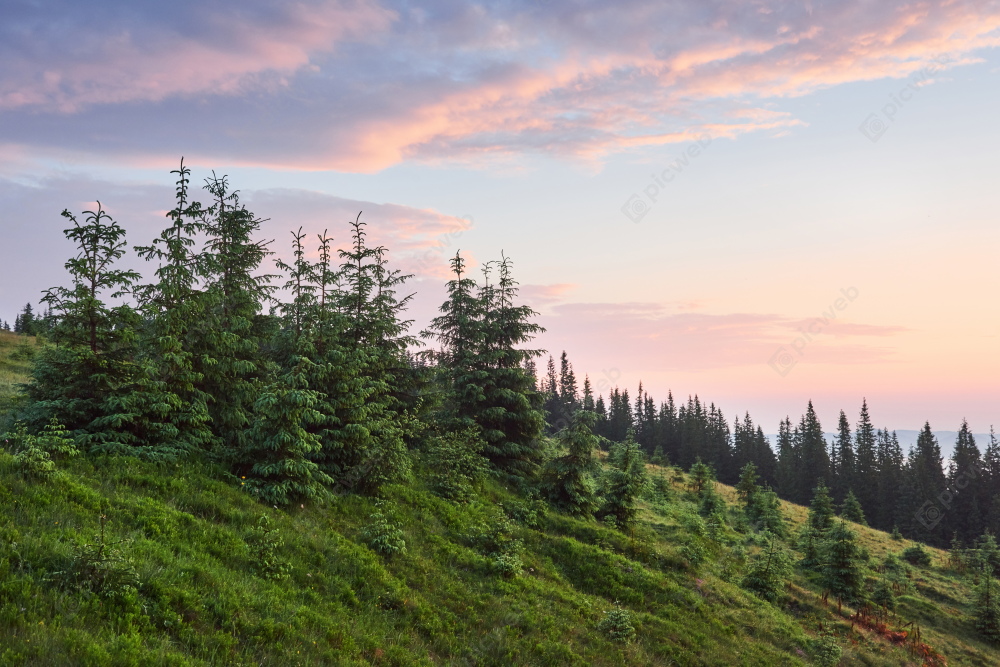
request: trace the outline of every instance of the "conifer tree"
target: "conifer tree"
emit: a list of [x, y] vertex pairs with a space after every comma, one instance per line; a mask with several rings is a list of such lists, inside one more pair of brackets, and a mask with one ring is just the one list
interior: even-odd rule
[[274, 378], [259, 395], [254, 406], [254, 420], [245, 437], [246, 446], [234, 454], [234, 463], [246, 489], [265, 502], [271, 504], [285, 504], [302, 499], [321, 499], [329, 496], [328, 488], [334, 483], [309, 457], [321, 447], [320, 441], [306, 430], [305, 425], [322, 418], [315, 409], [318, 397], [317, 392], [307, 389], [306, 370], [311, 361], [301, 356], [297, 366], [289, 372]]
[[218, 177], [214, 175], [204, 185], [215, 201], [202, 214], [202, 229], [206, 236], [205, 250], [200, 257], [199, 272], [206, 285], [206, 317], [193, 350], [194, 370], [203, 376], [199, 389], [216, 399], [208, 405], [214, 431], [222, 446], [221, 456], [233, 460], [242, 460], [253, 410], [267, 374], [267, 362], [261, 352], [261, 310], [275, 288], [270, 283], [273, 276], [256, 273], [264, 259], [272, 253], [267, 248], [268, 242], [254, 240], [262, 222], [240, 202], [238, 191], [231, 190], [226, 176]]
[[878, 482], [878, 474], [875, 432], [869, 414], [866, 401], [864, 398], [855, 434], [856, 450], [856, 461], [854, 474], [851, 480], [851, 487], [855, 489], [857, 496], [866, 515], [873, 515], [876, 509]]
[[787, 416], [779, 425], [779, 431], [777, 439], [777, 450], [776, 478], [777, 489], [780, 495], [787, 499], [797, 501], [800, 496], [798, 489], [799, 485], [798, 472], [801, 460], [798, 444], [794, 438], [790, 420]]
[[864, 593], [864, 579], [860, 559], [860, 552], [857, 542], [857, 534], [848, 527], [842, 519], [839, 523], [835, 523], [827, 534], [821, 550], [822, 564], [822, 584], [833, 597], [847, 601], [860, 600]]
[[963, 540], [970, 541], [983, 532], [982, 517], [979, 511], [978, 500], [988, 501], [983, 492], [981, 483], [983, 479], [981, 454], [969, 429], [967, 421], [963, 419], [957, 438], [956, 445], [949, 466], [948, 476], [949, 488], [954, 490], [951, 506], [958, 531]]
[[592, 433], [593, 426], [596, 422], [596, 415], [587, 411], [578, 411], [573, 417], [570, 427], [562, 432], [560, 437], [567, 449], [567, 453], [548, 462], [542, 474], [542, 485], [548, 500], [561, 510], [573, 515], [586, 516], [593, 514], [598, 507], [598, 503], [592, 478], [598, 467], [593, 453], [597, 445], [597, 438]]
[[833, 526], [835, 515], [832, 500], [825, 485], [821, 482], [814, 490], [814, 495], [810, 505], [809, 514], [809, 522], [811, 526], [821, 533], [825, 532]]
[[845, 519], [866, 526], [868, 525], [861, 505], [854, 493], [850, 488], [842, 505], [840, 516]]
[[846, 497], [847, 491], [853, 487], [855, 470], [855, 454], [852, 435], [849, 423], [843, 409], [839, 414], [838, 431], [834, 448], [836, 455], [836, 467], [834, 471], [834, 498], [841, 499]]
[[974, 594], [974, 616], [976, 628], [983, 636], [995, 643], [1000, 643], [1000, 588], [993, 578], [994, 569], [986, 564], [982, 570], [981, 582]]
[[808, 498], [802, 491], [820, 483], [827, 484], [829, 473], [829, 456], [824, 435], [820, 424], [810, 399], [806, 413], [801, 419], [798, 427], [799, 447], [801, 454], [801, 470], [799, 480], [799, 502], [804, 503]]
[[156, 283], [136, 287], [135, 291], [145, 323], [140, 332], [137, 364], [142, 368], [132, 391], [117, 397], [106, 409], [105, 421], [115, 425], [120, 434], [117, 450], [148, 458], [171, 458], [197, 450], [209, 450], [213, 442], [208, 405], [212, 398], [198, 387], [204, 376], [194, 370], [192, 341], [205, 321], [205, 298], [196, 290], [199, 258], [191, 249], [195, 242], [193, 237], [202, 231], [200, 202], [189, 202], [188, 186], [190, 170], [185, 167], [182, 159], [180, 169], [170, 172], [178, 175], [175, 208], [166, 214], [171, 223], [150, 246], [134, 248], [140, 257], [159, 260]]
[[[482, 430], [486, 446], [483, 452], [495, 467], [517, 476], [526, 477], [533, 475], [541, 460], [538, 439], [544, 429], [544, 418], [541, 412], [543, 397], [534, 390], [533, 383], [523, 370], [523, 360], [542, 355], [542, 351], [521, 348], [545, 329], [531, 321], [538, 314], [529, 307], [515, 305], [518, 289], [512, 274], [511, 258], [503, 256], [498, 265], [498, 282], [484, 300], [487, 304], [483, 311], [481, 346], [476, 358], [482, 374], [482, 398], [476, 410], [475, 420]], [[568, 396], [575, 396], [576, 389], [571, 366], [564, 385]]]
[[26, 390], [28, 398], [27, 421], [38, 431], [54, 417], [71, 432], [78, 445], [87, 448], [116, 437], [97, 423], [110, 396], [128, 390], [134, 378], [134, 327], [139, 323], [134, 309], [127, 305], [107, 306], [104, 298], [116, 299], [127, 294], [140, 275], [134, 271], [114, 268], [114, 262], [122, 257], [126, 245], [125, 230], [106, 214], [98, 201], [97, 211], [86, 211], [83, 224], [66, 209], [61, 214], [74, 224], [63, 233], [77, 246], [78, 254], [66, 262], [65, 267], [72, 277], [73, 288], [55, 287], [47, 290], [42, 301], [55, 310], [59, 323], [52, 334], [57, 346], [44, 350], [32, 370], [32, 379]]
[[595, 404], [592, 390], [592, 386], [589, 379], [589, 375], [585, 375], [583, 390], [583, 398], [581, 408], [588, 411], [593, 412], [595, 409]]
[[750, 560], [746, 573], [741, 581], [741, 586], [749, 590], [768, 602], [772, 603], [776, 602], [791, 572], [791, 560], [777, 538], [773, 536], [768, 536], [766, 546]]
[[770, 531], [773, 535], [784, 538], [787, 532], [779, 498], [776, 493], [768, 488], [757, 490], [750, 498], [746, 510], [747, 519], [756, 527]]
[[630, 431], [619, 447], [614, 465], [604, 474], [602, 504], [598, 518], [613, 517], [616, 525], [623, 528], [633, 523], [637, 512], [637, 502], [647, 481], [646, 471], [643, 456]]
[[746, 464], [742, 469], [739, 483], [736, 487], [739, 497], [745, 508], [749, 506], [753, 497], [760, 489], [757, 483], [757, 476], [756, 467], [752, 462]]
[[947, 482], [943, 467], [940, 447], [928, 422], [924, 427], [918, 436], [915, 448], [910, 451], [905, 466], [900, 496], [900, 521], [903, 534], [910, 538], [934, 545], [945, 546], [946, 540], [936, 529], [937, 523], [934, 513], [940, 511], [936, 506], [937, 500], [946, 488]]
[[888, 429], [883, 429], [879, 434], [877, 439], [878, 443], [877, 450], [879, 473], [877, 495], [878, 500], [877, 507], [873, 522], [874, 527], [884, 531], [890, 530], [896, 525], [899, 502], [899, 496], [903, 478], [903, 468], [904, 458], [895, 433], [890, 434]]

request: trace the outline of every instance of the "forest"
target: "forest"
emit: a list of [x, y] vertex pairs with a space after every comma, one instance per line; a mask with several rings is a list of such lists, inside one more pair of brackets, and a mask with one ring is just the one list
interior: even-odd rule
[[[303, 510], [364, 504], [366, 518], [355, 542], [390, 564], [415, 547], [399, 499], [419, 486], [454, 523], [494, 505], [500, 510], [455, 539], [482, 559], [483, 572], [502, 583], [524, 576], [536, 546], [551, 565], [563, 558], [537, 543], [544, 517], [575, 535], [567, 550], [592, 540], [656, 571], [679, 571], [704, 601], [699, 567], [718, 567], [718, 578], [787, 620], [794, 599], [814, 590], [813, 603], [844, 622], [834, 631], [795, 628], [787, 642], [769, 639], [789, 664], [807, 655], [815, 664], [884, 664], [860, 659], [856, 627], [921, 657], [923, 664], [945, 665], [945, 658], [920, 633], [899, 614], [929, 588], [914, 586], [914, 568], [931, 568], [934, 549], [948, 549], [934, 566], [961, 579], [968, 641], [994, 647], [1000, 642], [999, 551], [994, 537], [1000, 528], [1000, 443], [977, 443], [964, 421], [949, 461], [928, 423], [913, 448], [904, 453], [894, 432], [873, 425], [864, 398], [856, 420], [841, 410], [834, 441], [828, 443], [811, 401], [798, 421], [781, 421], [775, 447], [749, 414], [730, 418], [697, 396], [657, 401], [645, 391], [614, 387], [597, 396], [588, 375], [580, 385], [566, 351], [556, 358], [530, 344], [542, 330], [535, 311], [519, 302], [513, 260], [502, 253], [473, 276], [460, 252], [451, 258], [446, 300], [426, 330], [412, 333], [406, 275], [391, 267], [388, 248], [369, 245], [363, 213], [350, 223], [350, 244], [339, 250], [327, 230], [292, 233], [290, 261], [273, 260], [272, 240], [262, 238], [262, 224], [224, 176], [205, 179], [203, 204], [182, 161], [176, 175], [176, 200], [159, 237], [131, 247], [124, 228], [102, 209], [63, 213], [76, 254], [67, 260], [68, 284], [45, 290], [37, 312], [29, 304], [3, 329], [19, 336], [9, 358], [26, 363], [26, 381], [3, 399], [6, 485], [56, 482], [81, 465], [114, 476], [124, 495], [131, 477], [205, 475], [217, 493], [256, 518], [245, 539], [257, 578], [275, 583], [293, 575], [276, 528]], [[98, 501], [100, 542], [78, 536], [64, 546], [59, 586], [30, 578], [37, 568], [17, 547], [14, 522], [3, 528], [1, 611], [27, 594], [17, 581], [106, 602], [108, 624], [141, 627], [137, 617], [194, 627], [197, 617], [171, 621], [148, 582], [141, 585], [120, 551], [104, 547], [106, 501]], [[615, 604], [594, 627], [611, 646], [637, 646], [641, 616]], [[311, 662], [375, 664], [387, 653], [341, 640]], [[550, 647], [506, 664], [584, 664]], [[473, 660], [468, 639], [446, 649], [473, 664], [505, 664], [497, 647]], [[690, 648], [673, 654], [674, 664], [735, 664], [731, 655], [710, 660]], [[669, 540], [644, 524], [647, 513], [684, 528]], [[118, 263], [130, 248], [153, 268], [149, 278]], [[652, 647], [620, 664], [672, 664]], [[190, 664], [217, 664], [188, 637]], [[656, 539], [677, 548], [676, 556], [649, 556]], [[407, 610], [410, 597], [389, 592], [389, 609]], [[617, 664], [619, 654], [600, 649], [595, 664]], [[785, 664], [763, 649], [751, 664]], [[241, 655], [250, 664], [269, 649], [256, 647]], [[878, 530], [892, 535], [883, 542], [861, 543]], [[389, 662], [410, 665], [411, 647]], [[793, 520], [793, 505], [809, 506], [808, 515]], [[441, 629], [422, 631], [432, 646]], [[639, 598], [619, 591], [636, 608]], [[4, 490], [2, 503], [18, 496]]]

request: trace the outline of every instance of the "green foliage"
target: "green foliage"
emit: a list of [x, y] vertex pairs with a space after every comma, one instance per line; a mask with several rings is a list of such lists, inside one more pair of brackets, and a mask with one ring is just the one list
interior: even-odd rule
[[593, 454], [597, 444], [597, 438], [591, 433], [597, 417], [593, 412], [579, 411], [572, 416], [570, 425], [558, 434], [567, 451], [565, 454], [547, 462], [542, 473], [542, 487], [546, 496], [555, 507], [572, 515], [581, 516], [590, 516], [597, 510], [598, 504], [593, 477], [599, 468]]
[[782, 538], [787, 537], [787, 530], [779, 499], [776, 493], [769, 490], [759, 490], [751, 496], [745, 510], [746, 519], [758, 530], [766, 530], [775, 535]]
[[853, 490], [849, 490], [847, 495], [841, 508], [840, 516], [845, 519], [859, 524], [867, 526], [868, 524], [861, 505], [857, 498], [854, 494]]
[[922, 567], [930, 566], [932, 561], [929, 553], [925, 550], [921, 544], [917, 543], [903, 550], [900, 556], [909, 563]]
[[818, 531], [824, 532], [830, 529], [834, 524], [835, 513], [832, 500], [825, 485], [821, 481], [814, 491], [813, 498], [810, 505], [809, 516], [809, 524]]
[[373, 550], [385, 556], [393, 556], [407, 552], [402, 529], [397, 525], [392, 523], [380, 507], [369, 516], [370, 521], [363, 529], [362, 536]]
[[903, 536], [899, 530], [898, 526], [894, 525], [892, 530], [891, 537], [895, 541], [903, 541]]
[[776, 602], [782, 589], [785, 585], [792, 568], [791, 560], [787, 552], [776, 537], [768, 536], [765, 546], [762, 550], [752, 557], [746, 569], [746, 573], [741, 581], [740, 585], [765, 600], [772, 603]]
[[458, 502], [468, 502], [474, 495], [476, 489], [490, 472], [488, 462], [482, 455], [484, 445], [477, 428], [469, 428], [459, 432], [447, 432], [430, 436], [427, 441], [424, 459], [430, 471], [429, 484], [434, 492], [444, 498]]
[[811, 647], [815, 663], [819, 667], [835, 667], [840, 663], [842, 655], [842, 649], [838, 644], [835, 637], [828, 635], [823, 635], [811, 641]]
[[291, 571], [291, 564], [281, 556], [280, 552], [284, 543], [279, 531], [273, 524], [267, 513], [261, 515], [256, 526], [252, 527], [244, 539], [250, 552], [251, 564], [255, 573], [262, 578], [278, 581], [287, 578]]
[[876, 585], [872, 594], [872, 602], [887, 611], [894, 611], [896, 608], [896, 597], [890, 583], [883, 577]]
[[92, 592], [106, 598], [121, 596], [130, 597], [140, 583], [132, 556], [122, 547], [131, 543], [125, 539], [114, 542], [106, 541], [106, 530], [107, 516], [102, 514], [99, 518], [99, 531], [94, 537], [92, 543], [74, 544], [72, 555], [62, 571], [56, 572], [52, 577], [53, 581], [64, 587]]
[[757, 483], [758, 476], [756, 467], [752, 462], [747, 464], [741, 469], [740, 480], [736, 487], [741, 502], [743, 502], [745, 507], [749, 507], [751, 503], [753, 496], [760, 491], [760, 487]]
[[637, 501], [642, 494], [647, 482], [647, 477], [644, 458], [637, 444], [630, 435], [625, 442], [618, 446], [609, 458], [613, 460], [613, 465], [605, 473], [602, 483], [602, 503], [598, 518], [613, 517], [616, 526], [621, 530], [634, 523], [637, 512]]
[[976, 628], [981, 634], [993, 642], [1000, 644], [1000, 586], [993, 578], [994, 570], [988, 564], [983, 566], [981, 583], [975, 592], [973, 603], [974, 607], [973, 615]]
[[524, 544], [522, 540], [516, 537], [516, 528], [509, 517], [503, 512], [495, 512], [488, 523], [479, 523], [469, 535], [469, 540], [472, 546], [489, 559], [492, 571], [506, 578], [510, 578], [519, 574], [524, 567], [520, 555], [524, 549]]
[[623, 643], [628, 643], [634, 639], [636, 632], [631, 622], [631, 616], [628, 611], [617, 607], [605, 613], [598, 625], [598, 630], [605, 634], [611, 641]]
[[714, 475], [711, 468], [707, 465], [703, 463], [699, 457], [689, 470], [689, 479], [690, 489], [695, 495], [699, 496], [705, 491], [713, 487]]
[[834, 597], [844, 600], [861, 600], [864, 594], [864, 580], [860, 558], [860, 550], [857, 543], [857, 534], [846, 526], [844, 520], [834, 525], [826, 535], [821, 550], [822, 565], [821, 570], [823, 587]]
[[79, 454], [74, 441], [54, 416], [38, 436], [29, 433], [23, 424], [16, 424], [14, 432], [3, 434], [8, 444], [8, 449], [15, 453], [14, 464], [25, 475], [43, 480], [52, 478], [58, 473], [53, 457], [57, 459], [72, 457]]

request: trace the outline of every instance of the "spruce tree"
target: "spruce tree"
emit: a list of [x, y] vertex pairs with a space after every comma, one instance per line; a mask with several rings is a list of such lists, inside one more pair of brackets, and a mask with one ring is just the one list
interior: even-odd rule
[[[544, 428], [544, 418], [541, 412], [543, 397], [535, 391], [531, 379], [523, 370], [523, 360], [542, 355], [542, 351], [521, 348], [545, 330], [531, 320], [538, 314], [529, 307], [515, 304], [518, 288], [512, 274], [511, 258], [503, 256], [498, 265], [498, 282], [483, 297], [480, 345], [475, 362], [481, 378], [481, 399], [475, 409], [475, 421], [481, 427], [486, 446], [483, 452], [496, 468], [516, 476], [528, 477], [534, 474], [541, 459], [538, 441]], [[564, 385], [566, 396], [573, 396], [575, 406], [575, 379], [570, 366]]]
[[561, 441], [567, 449], [567, 453], [548, 462], [542, 474], [542, 486], [549, 501], [558, 508], [570, 514], [580, 516], [590, 516], [599, 507], [592, 478], [598, 468], [593, 452], [597, 446], [597, 437], [592, 434], [592, 429], [596, 421], [596, 415], [587, 411], [578, 411], [573, 417], [570, 427], [561, 433]]
[[744, 504], [745, 508], [749, 506], [753, 497], [760, 489], [757, 483], [757, 476], [756, 467], [752, 462], [744, 465], [741, 471], [740, 480], [736, 487], [739, 498]]
[[860, 557], [860, 550], [857, 544], [857, 534], [848, 527], [845, 521], [841, 521], [833, 526], [827, 534], [821, 550], [822, 566], [822, 584], [831, 595], [845, 601], [854, 601], [862, 599], [864, 594], [864, 579]]
[[309, 457], [321, 448], [320, 440], [306, 430], [305, 425], [320, 420], [321, 416], [315, 409], [318, 397], [316, 392], [307, 388], [307, 367], [312, 363], [303, 355], [295, 368], [274, 378], [259, 395], [253, 407], [254, 419], [244, 438], [245, 446], [233, 454], [233, 463], [247, 490], [268, 504], [286, 504], [303, 499], [321, 499], [329, 496], [329, 488], [334, 482]]
[[206, 236], [205, 249], [199, 260], [199, 273], [205, 283], [205, 319], [192, 350], [195, 371], [203, 376], [198, 389], [215, 399], [208, 406], [214, 432], [222, 447], [220, 454], [226, 459], [241, 460], [252, 421], [252, 413], [268, 372], [267, 362], [261, 352], [262, 332], [260, 312], [275, 288], [270, 283], [272, 275], [256, 274], [261, 264], [271, 252], [267, 247], [268, 243], [253, 239], [262, 222], [240, 200], [238, 191], [231, 190], [226, 176], [218, 177], [213, 174], [204, 187], [215, 200], [202, 214], [202, 228]]
[[813, 528], [822, 533], [827, 531], [833, 526], [835, 515], [832, 500], [825, 485], [821, 483], [814, 489], [814, 493], [809, 510], [809, 523]]
[[773, 603], [777, 601], [791, 571], [791, 561], [786, 550], [782, 546], [777, 538], [773, 536], [768, 536], [765, 548], [750, 559], [746, 573], [739, 584], [768, 602]]
[[861, 505], [854, 493], [850, 488], [842, 505], [840, 515], [843, 518], [856, 523], [867, 526], [868, 525]]
[[799, 449], [801, 453], [801, 465], [799, 477], [799, 502], [804, 503], [808, 498], [801, 490], [811, 488], [820, 483], [826, 486], [829, 476], [829, 458], [825, 438], [820, 424], [810, 399], [806, 414], [802, 417], [798, 428], [799, 442]]
[[66, 262], [65, 267], [72, 277], [73, 287], [55, 287], [46, 291], [43, 299], [57, 314], [58, 324], [53, 332], [54, 347], [44, 349], [32, 369], [32, 379], [26, 390], [28, 401], [25, 417], [33, 429], [39, 431], [54, 417], [70, 431], [79, 446], [87, 449], [116, 438], [116, 433], [98, 422], [110, 397], [129, 391], [137, 371], [133, 365], [135, 333], [139, 317], [130, 305], [108, 306], [103, 299], [116, 299], [128, 294], [140, 275], [134, 271], [114, 268], [114, 264], [125, 252], [125, 230], [106, 214], [98, 201], [97, 211], [86, 211], [83, 224], [66, 209], [61, 214], [74, 224], [63, 233], [77, 246], [78, 254]]
[[790, 419], [786, 417], [779, 425], [779, 431], [777, 439], [776, 485], [779, 495], [787, 499], [797, 502], [800, 496], [798, 492], [799, 481], [798, 474], [801, 458], [797, 443], [793, 435]]
[[956, 445], [950, 462], [948, 474], [948, 487], [952, 490], [951, 509], [954, 514], [954, 522], [962, 539], [970, 542], [983, 531], [983, 521], [979, 508], [979, 500], [988, 501], [983, 488], [982, 459], [974, 438], [969, 429], [967, 421], [963, 419], [957, 438]]
[[943, 547], [947, 542], [941, 531], [937, 530], [940, 517], [941, 508], [938, 504], [941, 494], [946, 490], [947, 482], [943, 467], [940, 447], [928, 422], [918, 436], [915, 448], [911, 450], [905, 465], [900, 496], [900, 526], [904, 535], [911, 539]]
[[863, 400], [855, 435], [856, 449], [856, 460], [854, 476], [851, 481], [851, 485], [855, 490], [862, 507], [866, 515], [873, 515], [876, 509], [878, 482], [878, 473], [875, 432], [869, 414], [866, 400]]
[[834, 448], [836, 453], [836, 469], [834, 473], [834, 498], [839, 499], [845, 499], [848, 490], [854, 486], [855, 462], [855, 454], [852, 435], [848, 419], [842, 409], [839, 416], [838, 431]]
[[994, 643], [1000, 643], [1000, 587], [993, 578], [994, 569], [987, 564], [982, 570], [981, 583], [975, 591], [973, 600], [975, 625], [979, 633]]
[[178, 175], [175, 208], [166, 214], [171, 223], [150, 246], [139, 246], [134, 249], [140, 257], [161, 262], [155, 273], [158, 280], [153, 284], [139, 286], [135, 289], [144, 323], [140, 331], [137, 363], [142, 369], [132, 391], [117, 397], [106, 407], [105, 421], [115, 425], [120, 434], [114, 449], [142, 457], [170, 459], [193, 451], [210, 449], [213, 442], [208, 405], [214, 398], [198, 388], [204, 377], [194, 370], [192, 340], [205, 320], [205, 299], [197, 290], [199, 257], [192, 250], [195, 236], [202, 231], [200, 203], [189, 201], [188, 189], [190, 170], [184, 167], [182, 159], [180, 169], [170, 172]]
[[605, 473], [602, 486], [602, 503], [598, 518], [613, 517], [617, 526], [623, 528], [632, 524], [637, 513], [637, 502], [645, 486], [647, 479], [644, 459], [631, 431], [627, 434], [625, 442], [620, 444], [614, 465]]
[[879, 473], [877, 495], [878, 500], [876, 513], [873, 518], [873, 526], [884, 531], [891, 530], [896, 524], [898, 516], [899, 496], [903, 480], [903, 470], [904, 458], [895, 433], [890, 434], [887, 429], [883, 429], [879, 434], [877, 439], [878, 443], [877, 450]]

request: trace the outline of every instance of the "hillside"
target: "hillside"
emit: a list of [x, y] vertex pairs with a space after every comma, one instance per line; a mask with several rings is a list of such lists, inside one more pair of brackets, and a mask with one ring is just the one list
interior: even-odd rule
[[[733, 487], [716, 486], [728, 503], [726, 527], [705, 523], [682, 472], [648, 465], [652, 478], [661, 480], [642, 502], [637, 527], [624, 533], [598, 522], [564, 516], [494, 480], [485, 483], [472, 503], [458, 504], [437, 497], [428, 489], [419, 459], [411, 484], [387, 486], [379, 499], [347, 494], [326, 505], [298, 504], [285, 511], [262, 505], [240, 490], [239, 479], [203, 463], [152, 464], [129, 458], [64, 458], [57, 474], [45, 480], [22, 473], [9, 450], [0, 454], [0, 665], [574, 665], [917, 665], [910, 643], [895, 644], [849, 620], [855, 610], [823, 602], [815, 575], [797, 568], [777, 605], [764, 602], [739, 587], [747, 556], [759, 550], [753, 532], [737, 532], [742, 516]], [[932, 566], [908, 568], [909, 591], [901, 591], [893, 629], [915, 620], [925, 643], [953, 665], [998, 665], [995, 648], [979, 640], [969, 619], [970, 582], [945, 568], [947, 553], [931, 549]], [[855, 525], [873, 566], [913, 543]], [[602, 619], [619, 608], [627, 611], [635, 631], [633, 642], [613, 642]], [[517, 540], [524, 541], [520, 558], [499, 569], [490, 542], [516, 549]], [[839, 663], [823, 663], [816, 637], [826, 633], [843, 652]], [[782, 508], [792, 535], [806, 519], [807, 509], [782, 502]], [[389, 556], [375, 552], [371, 544], [395, 544], [392, 526], [400, 526], [406, 550]], [[13, 382], [25, 366], [6, 361], [14, 346], [0, 350]], [[365, 530], [381, 522], [381, 543]]]

